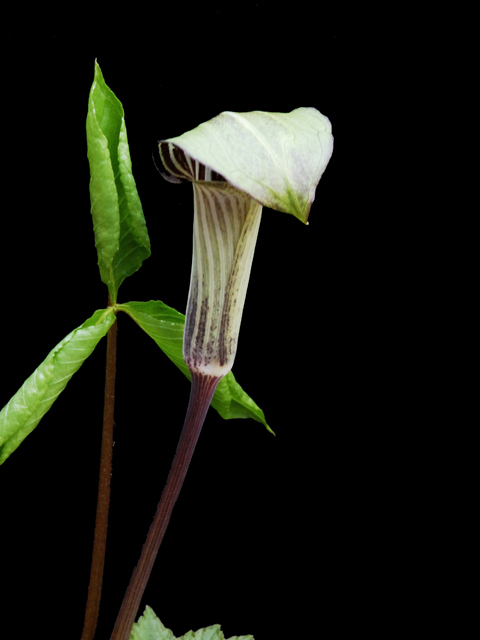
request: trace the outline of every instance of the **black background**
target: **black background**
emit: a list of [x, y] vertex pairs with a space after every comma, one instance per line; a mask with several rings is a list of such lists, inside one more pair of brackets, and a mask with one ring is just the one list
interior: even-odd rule
[[[428, 520], [441, 497], [429, 466], [446, 434], [432, 431], [440, 401], [437, 384], [443, 362], [435, 349], [443, 267], [438, 262], [443, 221], [410, 196], [410, 209], [385, 152], [394, 144], [402, 146], [405, 133], [391, 128], [386, 112], [404, 100], [379, 69], [382, 50], [379, 39], [363, 40], [333, 21], [312, 21], [302, 11], [274, 18], [261, 2], [235, 12], [216, 7], [191, 12], [171, 6], [154, 29], [120, 38], [109, 28], [80, 36], [60, 27], [27, 38], [13, 27], [6, 33], [7, 61], [3, 70], [4, 212], [2, 230], [2, 380], [0, 404], [4, 404], [58, 342], [106, 302], [106, 289], [99, 279], [90, 211], [85, 128], [87, 101], [97, 57], [107, 83], [124, 105], [133, 169], [152, 244], [152, 256], [121, 287], [118, 301], [159, 299], [184, 313], [189, 286], [193, 213], [191, 187], [163, 182], [151, 159], [157, 140], [181, 134], [223, 111], [289, 111], [300, 106], [314, 106], [331, 119], [335, 141], [334, 154], [319, 185], [307, 227], [290, 215], [264, 210], [234, 368], [237, 380], [263, 409], [276, 438], [255, 421], [223, 421], [211, 409], [140, 609], [148, 604], [176, 635], [219, 622], [227, 636], [252, 633], [256, 639], [340, 637], [347, 629], [379, 625], [377, 614], [398, 606], [417, 606], [397, 586], [411, 575], [416, 587], [434, 571]], [[2, 616], [22, 623], [22, 639], [47, 630], [52, 638], [80, 638], [89, 575], [101, 431], [106, 340], [101, 342], [33, 433], [0, 469], [2, 562]], [[118, 315], [117, 399], [111, 511], [103, 595], [97, 638], [107, 640], [165, 482], [187, 407], [190, 384], [126, 315]], [[387, 68], [402, 80], [401, 66], [394, 55]]]

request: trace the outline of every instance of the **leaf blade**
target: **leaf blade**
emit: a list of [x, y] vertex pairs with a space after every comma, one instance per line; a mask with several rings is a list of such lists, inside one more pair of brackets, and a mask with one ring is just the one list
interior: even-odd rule
[[[195, 632], [190, 631], [177, 639], [171, 630], [166, 628], [150, 607], [146, 606], [144, 613], [133, 626], [129, 640], [225, 640], [224, 634], [221, 630], [220, 625], [215, 625], [200, 629]], [[237, 636], [229, 638], [228, 640], [255, 640], [251, 634], [246, 636]]]
[[130, 637], [130, 640], [176, 640], [171, 630], [166, 628], [161, 622], [150, 607], [147, 605], [143, 614], [136, 623], [134, 623]]
[[123, 108], [121, 103], [105, 82], [99, 65], [95, 62], [95, 74], [89, 97], [87, 119], [87, 153], [91, 174], [90, 187], [91, 207], [101, 280], [108, 286], [112, 302], [115, 302], [119, 287], [125, 278], [135, 273], [150, 254], [150, 242], [142, 208], [133, 175]]
[[[181, 313], [159, 301], [151, 301], [147, 302], [131, 302], [117, 305], [118, 309], [127, 313], [157, 344], [167, 356], [182, 372], [189, 380], [192, 376], [182, 356], [183, 336], [185, 321], [185, 316]], [[223, 419], [244, 418], [251, 418], [263, 424], [272, 434], [274, 433], [265, 420], [264, 413], [235, 380], [234, 373], [230, 372], [220, 380], [211, 403], [213, 407]]]
[[35, 428], [65, 387], [70, 379], [92, 352], [100, 340], [106, 333], [115, 320], [113, 310], [104, 309], [97, 311], [85, 322], [65, 337], [47, 356], [0, 412], [0, 465], [6, 460]]
[[[116, 122], [121, 116], [121, 111], [115, 118], [113, 110], [121, 110], [115, 97], [104, 82], [99, 67], [95, 66], [95, 74], [89, 97], [86, 127], [87, 133], [87, 155], [90, 167], [90, 190], [91, 208], [98, 259], [98, 264], [102, 281], [113, 291], [115, 285], [111, 267], [113, 259], [119, 248], [120, 228], [120, 222], [118, 196], [115, 181], [114, 167], [109, 146], [109, 137], [111, 145], [115, 148], [114, 139], [116, 135]], [[110, 110], [105, 106], [110, 102]]]

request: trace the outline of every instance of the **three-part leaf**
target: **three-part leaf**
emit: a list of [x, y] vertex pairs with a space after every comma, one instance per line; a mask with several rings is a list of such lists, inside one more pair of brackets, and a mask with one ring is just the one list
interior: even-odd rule
[[133, 176], [123, 109], [122, 105], [106, 84], [99, 66], [95, 62], [95, 75], [88, 101], [87, 132], [88, 157], [91, 173], [90, 187], [91, 205], [96, 245], [101, 279], [108, 287], [112, 304], [116, 302], [118, 290], [124, 279], [138, 270], [143, 262], [150, 254], [150, 243], [142, 208]]
[[[144, 613], [134, 625], [130, 636], [130, 640], [225, 640], [224, 635], [219, 625], [213, 625], [195, 632], [191, 631], [176, 639], [171, 630], [166, 628], [155, 614], [151, 608], [147, 606]], [[237, 636], [229, 638], [228, 640], [255, 640], [251, 634], [246, 636]]]
[[72, 376], [80, 367], [115, 321], [114, 310], [110, 308], [97, 311], [83, 324], [68, 335], [56, 346], [0, 412], [0, 464], [2, 464], [34, 429], [65, 387]]
[[[119, 310], [126, 312], [157, 344], [160, 348], [189, 380], [191, 375], [187, 365], [183, 359], [182, 350], [185, 316], [181, 313], [159, 301], [151, 301], [147, 302], [131, 302], [117, 305]], [[241, 387], [236, 381], [233, 373], [230, 372], [220, 380], [211, 403], [223, 419], [242, 418], [251, 418], [261, 423], [272, 433], [273, 432], [267, 423], [263, 412]]]

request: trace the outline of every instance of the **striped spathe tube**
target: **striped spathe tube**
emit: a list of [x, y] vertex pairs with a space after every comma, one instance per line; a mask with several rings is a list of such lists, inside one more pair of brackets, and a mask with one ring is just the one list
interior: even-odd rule
[[183, 345], [183, 356], [190, 370], [220, 379], [231, 370], [236, 353], [239, 331], [262, 212], [262, 205], [250, 196], [234, 187], [219, 174], [192, 158], [172, 143], [161, 142], [160, 153], [163, 164], [172, 177], [192, 181], [194, 193], [193, 257]]

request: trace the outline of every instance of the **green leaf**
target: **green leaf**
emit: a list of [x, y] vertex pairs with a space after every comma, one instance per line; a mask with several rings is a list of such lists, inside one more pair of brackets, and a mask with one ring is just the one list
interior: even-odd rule
[[[117, 305], [118, 309], [127, 313], [157, 344], [160, 348], [181, 371], [188, 379], [192, 378], [190, 372], [183, 358], [182, 351], [185, 316], [181, 313], [159, 301], [151, 301], [147, 302], [131, 302]], [[224, 419], [241, 418], [251, 418], [263, 424], [270, 432], [274, 433], [268, 425], [263, 412], [258, 406], [243, 390], [236, 381], [233, 373], [229, 372], [225, 377], [220, 380], [212, 401], [212, 406]]]
[[[177, 639], [170, 630], [166, 628], [155, 614], [151, 608], [147, 606], [144, 613], [134, 625], [130, 636], [130, 640], [225, 640], [224, 635], [219, 625], [214, 625], [194, 632], [190, 631], [184, 635]], [[237, 636], [229, 638], [228, 640], [255, 640], [251, 634], [247, 636]]]
[[72, 376], [80, 367], [115, 321], [114, 311], [110, 308], [96, 311], [93, 316], [68, 335], [56, 346], [0, 412], [0, 464], [2, 464], [34, 429], [65, 387]]
[[116, 301], [118, 290], [124, 279], [138, 270], [143, 262], [150, 254], [150, 243], [142, 208], [133, 176], [123, 108], [121, 103], [105, 83], [99, 64], [95, 63], [95, 74], [89, 97], [87, 120], [87, 136], [88, 154], [91, 176], [90, 185], [91, 207], [101, 280], [108, 286], [112, 304]]
[[160, 142], [160, 152], [163, 162], [172, 175], [193, 180], [202, 179], [205, 172], [192, 174], [192, 162], [172, 153], [171, 145], [178, 147], [192, 159], [219, 174], [230, 184], [249, 195], [260, 203], [273, 209], [293, 214], [303, 222], [307, 221], [308, 215], [315, 196], [315, 190], [333, 152], [333, 139], [330, 120], [314, 108], [299, 108], [289, 113], [270, 113], [259, 111], [244, 113], [224, 112], [211, 120], [180, 136]]

